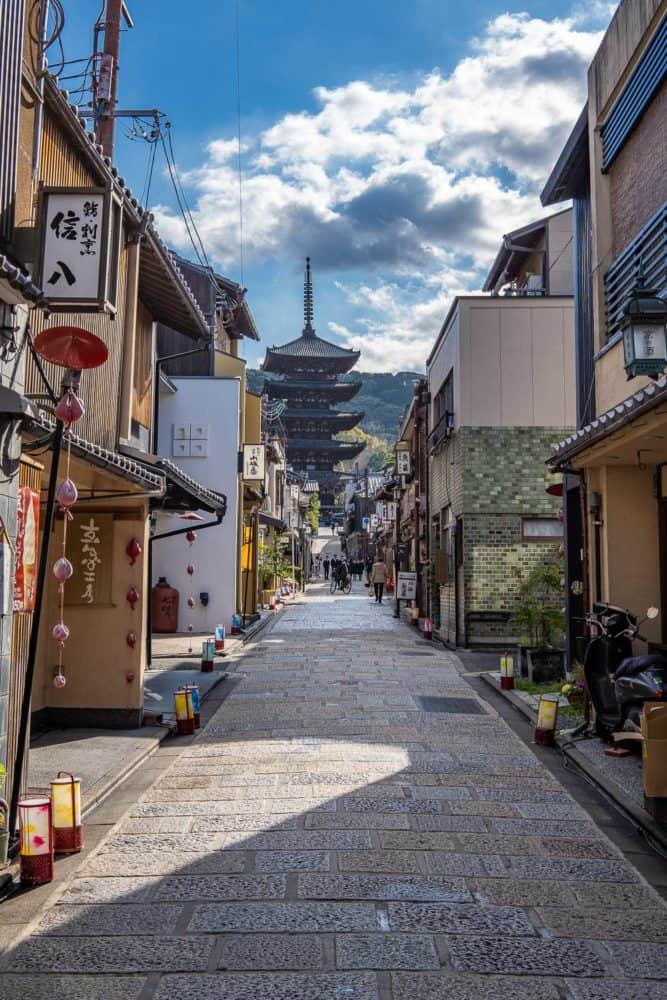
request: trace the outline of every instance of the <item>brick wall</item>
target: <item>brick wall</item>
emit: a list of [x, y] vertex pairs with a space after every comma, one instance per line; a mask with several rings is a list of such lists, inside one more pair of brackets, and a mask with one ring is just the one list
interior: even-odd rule
[[609, 172], [613, 235], [613, 254], [616, 258], [667, 199], [667, 99], [667, 82], [664, 82], [646, 109], [635, 129], [616, 158]]
[[[535, 565], [549, 562], [557, 555], [559, 543], [523, 542], [521, 535], [521, 516], [554, 516], [562, 501], [545, 493], [551, 479], [546, 464], [554, 443], [570, 433], [568, 428], [464, 427], [433, 457], [431, 475], [431, 515], [450, 504], [455, 518], [463, 517], [463, 565], [457, 570], [460, 640], [468, 611], [516, 611], [521, 581]], [[438, 588], [439, 631], [446, 641], [455, 643], [455, 587], [451, 583]], [[515, 622], [511, 618], [509, 623], [470, 622], [467, 631], [467, 642], [494, 639], [501, 641], [518, 638]]]

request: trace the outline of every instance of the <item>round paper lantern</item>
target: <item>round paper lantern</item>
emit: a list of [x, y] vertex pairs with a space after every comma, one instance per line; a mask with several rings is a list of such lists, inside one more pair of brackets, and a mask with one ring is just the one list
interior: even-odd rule
[[57, 418], [63, 422], [68, 428], [85, 414], [85, 409], [82, 402], [73, 391], [68, 390], [63, 396], [55, 408], [54, 412]]
[[73, 505], [78, 499], [78, 492], [75, 484], [70, 478], [66, 478], [59, 485], [56, 492], [56, 500], [61, 508], [67, 509]]
[[52, 823], [52, 804], [49, 796], [21, 796], [18, 803], [20, 854], [20, 880], [23, 885], [38, 885], [47, 883], [53, 880], [53, 846]]
[[58, 644], [63, 645], [69, 637], [70, 633], [69, 627], [62, 622], [60, 622], [53, 627], [52, 632], [52, 637]]
[[71, 577], [74, 571], [71, 562], [65, 557], [60, 557], [54, 564], [53, 569], [53, 573], [56, 579], [61, 583], [63, 583]]

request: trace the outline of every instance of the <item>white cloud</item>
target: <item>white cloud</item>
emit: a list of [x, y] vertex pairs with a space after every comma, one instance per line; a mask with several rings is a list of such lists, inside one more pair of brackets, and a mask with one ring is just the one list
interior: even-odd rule
[[[503, 234], [542, 213], [537, 194], [584, 102], [587, 66], [599, 42], [603, 2], [585, 18], [581, 8], [571, 18], [538, 19], [525, 14], [504, 14], [493, 19], [449, 74], [434, 68], [410, 89], [385, 79], [380, 83], [356, 80], [335, 89], [316, 88], [317, 111], [290, 113], [247, 142], [244, 153], [244, 230], [246, 259], [296, 260], [310, 252], [316, 267], [344, 277], [346, 322], [330, 322], [330, 330], [348, 345], [362, 347], [364, 367], [421, 367], [453, 293], [478, 286]], [[237, 260], [239, 228], [235, 141], [223, 136], [208, 145], [203, 163], [186, 175], [198, 228], [212, 258], [223, 267]], [[183, 249], [188, 246], [184, 225], [168, 208], [159, 205], [154, 212], [166, 239]]]

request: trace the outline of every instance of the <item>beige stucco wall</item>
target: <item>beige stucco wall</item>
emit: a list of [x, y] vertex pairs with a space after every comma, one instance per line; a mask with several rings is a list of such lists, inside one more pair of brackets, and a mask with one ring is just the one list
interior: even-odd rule
[[572, 210], [554, 215], [548, 220], [548, 259], [547, 264], [549, 271], [549, 290], [551, 295], [573, 295], [573, 233]]
[[651, 383], [650, 379], [644, 376], [638, 376], [630, 380], [627, 379], [624, 367], [624, 361], [623, 342], [619, 341], [609, 348], [595, 363], [596, 413], [599, 415], [607, 411], [632, 395], [640, 389]]
[[566, 427], [575, 425], [574, 331], [572, 299], [484, 298], [471, 297], [460, 299], [461, 390], [460, 423], [471, 426], [547, 426]]
[[[114, 520], [113, 551], [112, 607], [65, 606], [64, 619], [71, 633], [65, 648], [64, 672], [68, 684], [62, 689], [53, 688], [53, 676], [58, 660], [58, 651], [50, 630], [59, 619], [57, 585], [50, 571], [47, 576], [47, 591], [40, 635], [32, 708], [34, 712], [46, 707], [56, 708], [138, 709], [143, 703], [143, 672], [145, 665], [144, 624], [149, 593], [146, 564], [148, 541], [148, 512], [146, 502], [141, 502], [145, 516], [140, 519], [127, 519], [124, 513]], [[144, 552], [132, 568], [124, 550], [131, 537], [138, 537]], [[59, 556], [62, 537], [62, 521], [56, 527], [50, 549], [50, 564]], [[127, 590], [132, 584], [139, 590], [140, 598], [133, 611], [126, 599]], [[131, 630], [137, 635], [137, 642], [133, 650], [127, 645], [126, 636]], [[74, 507], [74, 516], [84, 516], [84, 509]], [[129, 670], [135, 674], [130, 684], [125, 676]], [[74, 586], [74, 576], [66, 586]], [[91, 514], [90, 508], [86, 508], [85, 517]]]
[[431, 395], [431, 405], [429, 419], [432, 428], [435, 424], [433, 401], [449, 374], [453, 369], [454, 387], [454, 413], [455, 425], [460, 420], [461, 400], [459, 346], [459, 311], [456, 307], [448, 318], [443, 334], [429, 365], [427, 373], [429, 391]]

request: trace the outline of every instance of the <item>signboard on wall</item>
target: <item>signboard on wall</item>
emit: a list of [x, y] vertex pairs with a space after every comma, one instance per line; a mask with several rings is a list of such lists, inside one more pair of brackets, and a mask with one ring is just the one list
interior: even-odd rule
[[39, 516], [40, 500], [39, 493], [24, 485], [18, 492], [16, 548], [15, 546], [15, 565], [12, 609], [17, 612], [34, 610], [36, 591], [37, 559], [39, 532]]
[[265, 446], [261, 444], [244, 444], [243, 449], [243, 479], [247, 481], [264, 481], [265, 475]]
[[400, 600], [415, 600], [417, 595], [417, 574], [414, 572], [399, 571], [397, 580], [396, 597]]
[[99, 514], [95, 513], [76, 517], [68, 529], [67, 554], [74, 568], [72, 579], [65, 589], [65, 604], [81, 606], [110, 606], [112, 602], [113, 538], [113, 514]]
[[42, 197], [41, 261], [40, 273], [42, 285], [49, 299], [51, 309], [67, 310], [75, 307], [79, 310], [102, 311], [115, 308], [121, 233], [122, 206], [111, 191], [103, 188], [45, 188]]
[[411, 472], [411, 454], [407, 451], [402, 450], [396, 452], [396, 469], [398, 475], [410, 476]]

